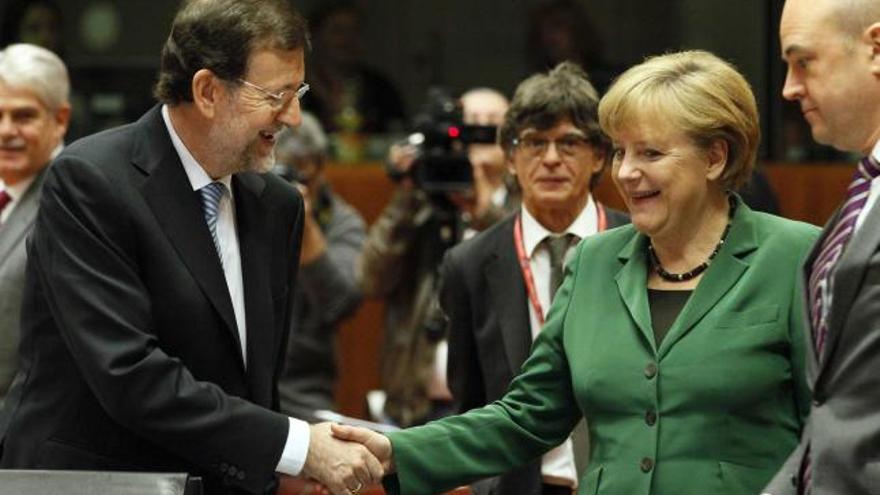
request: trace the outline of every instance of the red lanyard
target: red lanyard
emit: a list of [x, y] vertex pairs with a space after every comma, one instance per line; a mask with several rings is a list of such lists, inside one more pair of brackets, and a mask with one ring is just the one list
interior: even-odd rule
[[[537, 317], [540, 326], [543, 327], [545, 320], [545, 314], [539, 300], [530, 264], [529, 256], [527, 256], [523, 242], [521, 215], [517, 215], [514, 227], [514, 240], [519, 262], [528, 296]], [[603, 206], [597, 202], [596, 204], [597, 214], [597, 232], [603, 232], [607, 226], [607, 220], [605, 210]]]

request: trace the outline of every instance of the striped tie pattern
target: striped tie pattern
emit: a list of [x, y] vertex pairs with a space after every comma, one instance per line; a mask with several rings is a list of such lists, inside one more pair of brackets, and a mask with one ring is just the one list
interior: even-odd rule
[[219, 205], [222, 198], [226, 191], [225, 185], [221, 182], [214, 181], [208, 184], [200, 189], [201, 196], [205, 219], [222, 264], [222, 257], [219, 239], [217, 232], [217, 224], [219, 213]]
[[810, 319], [817, 356], [823, 355], [827, 334], [827, 318], [831, 302], [831, 276], [836, 265], [855, 229], [856, 221], [867, 200], [872, 179], [880, 174], [880, 166], [873, 157], [869, 156], [861, 160], [848, 188], [846, 199], [835, 224], [829, 235], [825, 237], [820, 251], [812, 265], [808, 284], [810, 307]]
[[[817, 357], [821, 359], [825, 349], [828, 327], [828, 316], [831, 304], [831, 281], [834, 268], [855, 229], [857, 219], [867, 200], [873, 178], [880, 176], [880, 165], [873, 156], [868, 156], [861, 160], [847, 191], [846, 199], [835, 224], [824, 240], [818, 255], [813, 262], [808, 283], [811, 328]], [[811, 490], [812, 468], [810, 449], [808, 444], [803, 461], [801, 475], [803, 494], [809, 494]]]

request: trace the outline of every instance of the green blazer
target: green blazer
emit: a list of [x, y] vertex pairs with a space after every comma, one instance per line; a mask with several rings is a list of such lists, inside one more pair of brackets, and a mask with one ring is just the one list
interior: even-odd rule
[[385, 481], [389, 493], [433, 494], [510, 469], [536, 458], [563, 441], [583, 414], [588, 418], [591, 463], [579, 482], [578, 494], [629, 495], [758, 494], [796, 445], [809, 402], [803, 367], [804, 358], [802, 300], [798, 283], [799, 265], [820, 231], [814, 226], [752, 211], [740, 201], [727, 240], [659, 347], [655, 344], [646, 291], [648, 238], [627, 225], [582, 241], [542, 331], [520, 373], [502, 400], [461, 415], [391, 434], [397, 475]]

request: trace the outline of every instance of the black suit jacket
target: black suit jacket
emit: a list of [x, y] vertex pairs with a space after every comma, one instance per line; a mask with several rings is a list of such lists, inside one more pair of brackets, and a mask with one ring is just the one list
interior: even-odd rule
[[288, 418], [269, 409], [278, 407], [277, 381], [285, 347], [302, 229], [302, 200], [293, 188], [274, 176], [243, 173], [232, 176], [244, 288], [247, 326], [247, 368], [243, 362], [235, 319], [222, 268], [203, 215], [198, 192], [193, 191], [156, 106], [136, 123], [80, 140], [67, 148], [51, 167], [45, 181], [40, 212], [29, 244], [28, 279], [23, 296], [21, 369], [2, 413], [9, 425], [2, 457], [2, 468], [183, 471], [206, 477], [206, 493], [234, 493], [230, 485], [258, 494], [271, 487], [288, 431]]
[[[448, 251], [442, 264], [440, 297], [442, 309], [449, 319], [448, 383], [453, 394], [458, 413], [485, 405], [501, 398], [529, 354], [532, 344], [527, 294], [513, 239], [513, 232], [516, 215], [512, 215], [466, 242], [462, 243]], [[541, 495], [540, 459], [533, 463], [477, 485], [474, 490], [501, 495]], [[624, 213], [606, 208], [608, 229], [629, 223], [629, 219]]]

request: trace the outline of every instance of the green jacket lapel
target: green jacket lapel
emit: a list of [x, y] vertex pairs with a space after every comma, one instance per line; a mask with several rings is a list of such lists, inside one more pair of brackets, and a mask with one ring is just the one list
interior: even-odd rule
[[661, 344], [659, 351], [660, 360], [667, 353], [673, 345], [698, 324], [701, 320], [737, 282], [748, 268], [748, 263], [743, 256], [757, 248], [754, 220], [754, 213], [737, 197], [738, 205], [728, 237], [724, 244], [709, 267], [667, 335]]
[[652, 326], [647, 298], [647, 280], [646, 249], [647, 237], [637, 233], [623, 248], [617, 256], [622, 265], [615, 278], [620, 297], [624, 302], [631, 318], [641, 332], [648, 347], [655, 351]]

